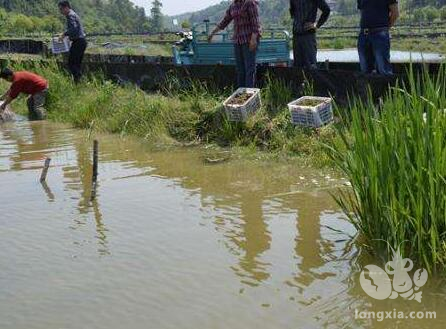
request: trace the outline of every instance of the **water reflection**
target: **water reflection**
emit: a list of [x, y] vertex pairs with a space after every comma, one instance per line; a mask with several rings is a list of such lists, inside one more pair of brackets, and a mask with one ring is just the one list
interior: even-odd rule
[[[285, 172], [280, 176], [264, 176], [264, 168], [207, 166], [203, 165], [199, 157], [191, 156], [189, 152], [180, 152], [175, 155], [176, 160], [172, 162], [171, 153], [150, 154], [150, 168], [156, 168], [152, 174], [179, 181], [182, 186], [192, 192], [200, 189], [203, 208], [211, 206], [218, 214], [213, 222], [227, 240], [226, 245], [230, 252], [239, 258], [238, 264], [231, 267], [242, 283], [251, 286], [256, 286], [270, 278], [269, 268], [271, 264], [263, 259], [271, 246], [271, 233], [263, 213], [263, 205], [270, 200], [270, 195], [284, 192], [283, 187], [289, 179], [290, 172]], [[65, 191], [78, 194], [71, 199], [77, 200], [77, 212], [80, 216], [75, 216], [72, 228], [75, 230], [85, 226], [87, 218], [92, 215], [96, 224], [96, 237], [100, 246], [97, 250], [102, 254], [108, 254], [107, 231], [100, 208], [100, 193], [92, 203], [91, 198], [91, 178], [92, 174], [91, 141], [81, 134], [76, 135], [64, 134], [61, 130], [66, 129], [45, 123], [21, 123], [20, 129], [27, 133], [17, 134], [6, 130], [4, 134], [6, 140], [14, 140], [17, 146], [17, 150], [12, 157], [12, 170], [40, 167], [34, 162], [51, 155], [60, 165]], [[302, 290], [312, 284], [314, 280], [323, 280], [334, 273], [319, 271], [325, 262], [322, 256], [330, 253], [333, 246], [329, 241], [321, 238], [320, 215], [328, 209], [333, 209], [333, 202], [320, 203], [307, 205], [308, 200], [299, 201], [286, 196], [282, 201], [282, 207], [296, 212], [295, 259], [297, 263], [297, 270], [294, 278], [287, 283]], [[109, 140], [105, 138], [101, 144], [101, 161], [107, 163], [119, 161], [123, 163], [131, 163], [131, 167], [140, 168], [144, 171], [148, 170], [147, 152], [138, 145], [132, 145], [130, 153], [126, 143], [120, 144], [114, 139]], [[55, 197], [47, 185], [43, 186], [49, 201], [54, 201]], [[62, 150], [59, 145], [64, 145]]]
[[[330, 255], [333, 250], [333, 243], [329, 240], [323, 239], [321, 233], [321, 217], [324, 212], [333, 208], [333, 203], [331, 201], [321, 202], [325, 198], [317, 199], [318, 204], [307, 205], [313, 200], [293, 200], [297, 206], [303, 202], [307, 202], [306, 206], [296, 209], [298, 215], [297, 218], [295, 245], [295, 259], [300, 262], [297, 273], [290, 284], [299, 288], [302, 292], [305, 288], [310, 286], [315, 280], [324, 280], [336, 274], [330, 272], [326, 272], [320, 269], [327, 263], [323, 256]], [[289, 204], [290, 208], [293, 205]]]
[[[78, 197], [73, 197], [79, 201], [77, 207], [78, 214], [87, 218], [92, 214], [96, 224], [97, 237], [99, 245], [98, 252], [103, 255], [109, 254], [107, 243], [106, 229], [98, 200], [90, 203], [92, 169], [90, 157], [89, 141], [80, 136], [74, 136], [73, 132], [65, 128], [45, 122], [31, 122], [21, 121], [17, 123], [5, 125], [2, 129], [2, 143], [14, 143], [16, 149], [9, 158], [11, 171], [32, 170], [41, 170], [45, 157], [52, 157], [53, 159], [50, 169], [49, 176], [53, 175], [52, 171], [61, 166], [64, 186], [66, 190], [79, 193]], [[48, 182], [42, 182], [41, 186], [47, 197], [48, 202], [53, 202], [57, 199]], [[85, 221], [76, 216], [74, 222], [74, 229], [85, 224]]]
[[271, 237], [264, 219], [262, 210], [263, 200], [259, 194], [245, 194], [240, 197], [240, 218], [241, 222], [239, 235], [233, 238], [234, 242], [240, 251], [240, 260], [239, 265], [233, 267], [236, 274], [241, 277], [241, 282], [253, 286], [255, 286], [269, 278], [268, 267], [270, 264], [262, 262], [261, 257], [270, 247]]
[[45, 158], [45, 150], [50, 149], [51, 145], [48, 138], [48, 127], [46, 123], [43, 123], [39, 125], [27, 125], [25, 130], [22, 126], [27, 124], [23, 123], [18, 127], [7, 125], [13, 128], [4, 130], [3, 131], [5, 141], [14, 141], [16, 147], [16, 151], [10, 158], [12, 163], [11, 170], [18, 171], [28, 169], [35, 169], [41, 167]]
[[[34, 210], [41, 211], [41, 217], [56, 218], [61, 222], [43, 220], [44, 231], [37, 230], [41, 235], [52, 234], [52, 228], [62, 223], [63, 230], [58, 230], [56, 258], [47, 253], [48, 263], [63, 264], [62, 275], [78, 267], [78, 272], [106, 273], [100, 284], [94, 278], [84, 283], [77, 274], [73, 282], [75, 288], [60, 292], [62, 302], [70, 304], [63, 296], [74, 296], [87, 303], [82, 297], [91, 296], [98, 284], [105, 286], [88, 305], [93, 309], [107, 299], [99, 327], [116, 328], [114, 312], [136, 310], [131, 316], [140, 316], [140, 323], [146, 323], [144, 315], [157, 319], [163, 311], [168, 312], [169, 321], [178, 320], [179, 328], [189, 313], [200, 314], [198, 318], [189, 319], [192, 328], [206, 323], [206, 327], [258, 327], [285, 328], [305, 320], [303, 327], [336, 327], [376, 326], [375, 323], [355, 323], [352, 318], [354, 308], [377, 309], [390, 306], [370, 302], [357, 286], [356, 247], [351, 241], [353, 230], [342, 218], [329, 195], [319, 190], [331, 186], [333, 181], [324, 180], [324, 174], [285, 164], [278, 165], [235, 161], [220, 165], [205, 165], [199, 150], [154, 151], [142, 143], [108, 136], [97, 136], [100, 141], [100, 166], [97, 198], [91, 201], [92, 143], [84, 134], [54, 124], [21, 122], [13, 126], [0, 127], [0, 162], [7, 170], [0, 172], [0, 177], [9, 183], [20, 179], [19, 190], [27, 194], [30, 202], [23, 205], [26, 210], [14, 212], [29, 221], [19, 229], [24, 230], [37, 224], [29, 220]], [[34, 191], [45, 156], [53, 158], [47, 184]], [[27, 239], [20, 240], [22, 233], [6, 231], [26, 246]], [[66, 261], [67, 253], [78, 257], [79, 264]], [[67, 239], [71, 243], [60, 256], [57, 252]], [[433, 309], [445, 304], [440, 298], [435, 298]], [[85, 309], [85, 314], [96, 320], [96, 313]], [[193, 306], [197, 312], [181, 312]], [[10, 305], [0, 298], [0, 307]], [[27, 238], [37, 235], [32, 229]], [[225, 318], [239, 319], [235, 324]], [[443, 297], [445, 292], [435, 288]], [[314, 179], [318, 184], [309, 184]]]
[[44, 180], [41, 184], [42, 188], [46, 195], [48, 199], [48, 202], [54, 202], [55, 200], [55, 196], [51, 190], [51, 189], [45, 181]]
[[[102, 255], [106, 255], [110, 254], [110, 251], [108, 246], [107, 235], [107, 229], [104, 223], [103, 217], [100, 210], [100, 206], [99, 204], [98, 197], [97, 195], [95, 199], [91, 201], [91, 205], [94, 215], [96, 227], [97, 236], [96, 236], [100, 245], [100, 247], [97, 251]], [[98, 184], [97, 189], [99, 189], [99, 185]]]
[[[80, 215], [88, 216], [89, 214], [93, 214], [96, 230], [96, 237], [99, 244], [98, 251], [101, 255], [106, 255], [110, 254], [107, 241], [107, 231], [100, 208], [100, 197], [99, 193], [96, 194], [94, 199], [92, 201], [92, 176], [93, 172], [92, 165], [92, 140], [84, 138], [78, 138], [74, 140], [74, 148], [76, 156], [77, 167], [69, 167], [65, 173], [65, 177], [68, 186], [80, 191], [80, 193], [77, 208]], [[95, 189], [100, 190], [99, 183]]]

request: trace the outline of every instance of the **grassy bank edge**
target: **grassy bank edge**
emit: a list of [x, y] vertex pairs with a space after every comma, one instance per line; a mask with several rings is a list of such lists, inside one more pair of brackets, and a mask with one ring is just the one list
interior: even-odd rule
[[[245, 123], [234, 123], [227, 121], [221, 103], [231, 93], [230, 89], [224, 92], [212, 90], [204, 85], [190, 81], [186, 86], [173, 77], [166, 80], [163, 90], [155, 94], [148, 94], [131, 84], [118, 85], [106, 80], [100, 73], [87, 78], [79, 85], [74, 84], [66, 73], [60, 70], [55, 63], [45, 64], [34, 63], [31, 68], [26, 64], [15, 64], [14, 69], [29, 69], [47, 78], [50, 83], [50, 93], [47, 106], [49, 121], [68, 123], [76, 128], [116, 134], [137, 136], [155, 145], [164, 146], [179, 146], [204, 145], [231, 150], [238, 157], [279, 161], [294, 161], [303, 166], [310, 166], [318, 168], [331, 167], [331, 162], [324, 149], [325, 143], [342, 145], [334, 127], [326, 127], [317, 131], [293, 126], [286, 104], [300, 95], [294, 95], [284, 82], [271, 80], [262, 91], [263, 107]], [[17, 113], [26, 114], [24, 97], [12, 107]], [[3, 91], [8, 85], [2, 81], [0, 85]]]

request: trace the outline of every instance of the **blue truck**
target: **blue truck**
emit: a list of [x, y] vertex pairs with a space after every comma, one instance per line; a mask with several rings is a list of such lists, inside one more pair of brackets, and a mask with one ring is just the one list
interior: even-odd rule
[[[194, 25], [191, 32], [183, 32], [179, 34], [182, 38], [173, 48], [174, 61], [176, 65], [235, 65], [235, 59], [232, 40], [230, 32], [222, 32], [216, 35], [213, 42], [208, 42], [208, 37], [210, 33], [210, 28], [215, 25], [206, 21], [203, 23]], [[262, 65], [273, 66], [290, 66], [291, 62], [290, 53], [290, 36], [288, 32], [280, 29], [270, 29], [262, 32], [262, 38], [260, 42], [257, 57], [257, 63]]]

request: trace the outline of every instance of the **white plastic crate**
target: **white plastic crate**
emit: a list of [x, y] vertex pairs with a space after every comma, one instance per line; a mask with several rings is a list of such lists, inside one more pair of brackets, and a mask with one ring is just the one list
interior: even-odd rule
[[[333, 118], [332, 99], [323, 97], [304, 96], [288, 104], [289, 109], [291, 114], [291, 120], [293, 124], [303, 126], [317, 128], [324, 126], [332, 122]], [[309, 101], [314, 101], [320, 103], [315, 106], [309, 106], [304, 104]]]
[[58, 37], [53, 37], [51, 41], [51, 49], [53, 54], [58, 54], [65, 53], [69, 52], [70, 48], [70, 42], [68, 38], [66, 36], [61, 42]]
[[[227, 116], [229, 121], [238, 122], [242, 122], [246, 121], [249, 116], [257, 111], [261, 106], [260, 89], [254, 88], [239, 88], [223, 103], [225, 110]], [[230, 104], [233, 99], [244, 93], [251, 95], [251, 96], [245, 103], [240, 105]]]

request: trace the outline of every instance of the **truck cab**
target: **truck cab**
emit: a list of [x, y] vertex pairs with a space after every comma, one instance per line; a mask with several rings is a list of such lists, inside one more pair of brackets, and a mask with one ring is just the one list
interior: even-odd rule
[[[213, 42], [208, 42], [208, 37], [212, 28], [216, 25], [206, 21], [204, 23], [193, 25], [191, 37], [184, 38], [173, 47], [174, 64], [179, 65], [235, 65], [235, 61], [234, 48], [232, 40], [232, 32], [224, 31], [214, 36]], [[269, 29], [262, 32], [262, 37], [260, 41], [257, 56], [257, 63], [261, 65], [272, 66], [289, 66], [291, 62], [290, 55], [290, 36], [288, 32], [280, 29]]]

